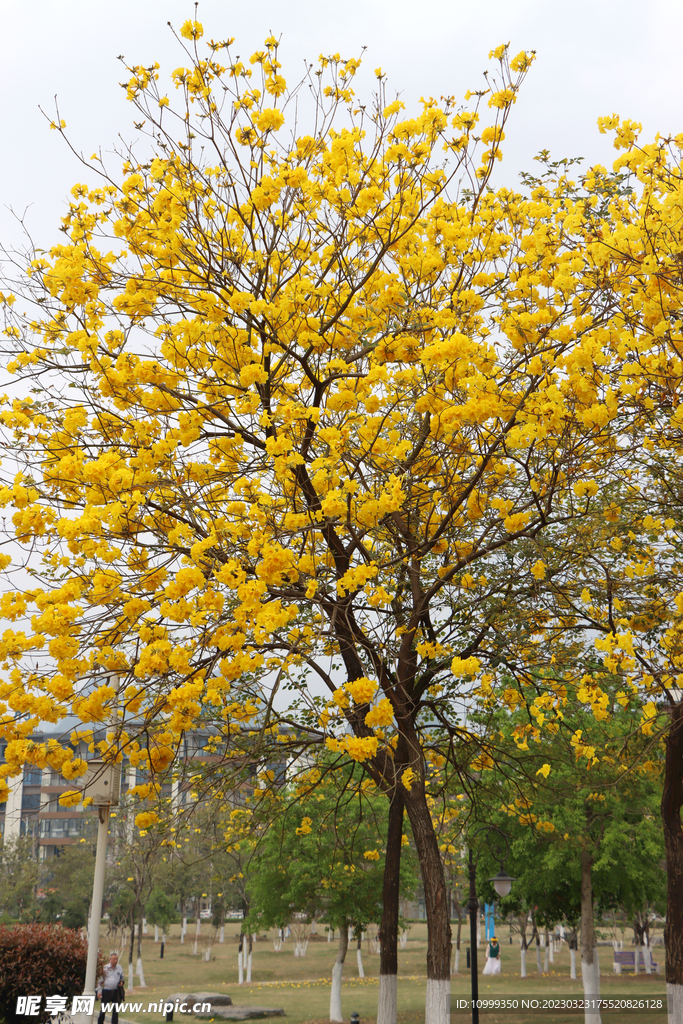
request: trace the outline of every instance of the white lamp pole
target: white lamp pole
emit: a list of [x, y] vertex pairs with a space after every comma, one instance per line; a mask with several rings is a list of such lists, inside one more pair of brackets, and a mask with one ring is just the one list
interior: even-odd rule
[[[96, 976], [106, 863], [106, 855], [110, 808], [119, 804], [120, 767], [98, 758], [88, 761], [88, 770], [82, 780], [83, 797], [91, 797], [94, 806], [98, 809], [98, 829], [88, 945], [85, 982], [82, 996], [94, 998], [96, 990]], [[74, 1024], [92, 1024], [94, 1009], [92, 1013], [82, 1012], [73, 1014]]]
[[99, 816], [93, 889], [91, 905], [91, 914], [85, 982], [83, 996], [94, 996], [96, 989], [96, 977], [99, 940], [103, 898], [110, 805], [103, 805], [98, 808]]

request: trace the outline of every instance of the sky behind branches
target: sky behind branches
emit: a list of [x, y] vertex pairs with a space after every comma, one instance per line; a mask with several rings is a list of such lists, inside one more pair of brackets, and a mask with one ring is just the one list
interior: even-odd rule
[[[585, 162], [610, 164], [615, 155], [607, 138], [596, 131], [597, 117], [615, 112], [644, 123], [643, 137], [683, 131], [683, 91], [680, 86], [680, 51], [683, 40], [683, 5], [677, 0], [553, 0], [467, 0], [344, 0], [261, 0], [257, 3], [202, 0], [197, 13], [208, 38], [236, 37], [234, 53], [246, 59], [271, 31], [282, 38], [280, 57], [285, 75], [292, 84], [321, 52], [357, 56], [365, 46], [364, 71], [356, 80], [357, 95], [368, 102], [376, 82], [372, 71], [380, 65], [388, 75], [388, 98], [399, 92], [410, 111], [421, 95], [462, 97], [466, 90], [480, 88], [489, 49], [510, 41], [512, 50], [535, 49], [538, 56], [511, 118], [497, 182], [515, 186], [520, 169], [533, 170], [533, 155], [547, 147], [555, 158], [583, 155]], [[116, 4], [95, 0], [31, 0], [30, 4], [0, 0], [2, 31], [0, 35], [0, 129], [4, 153], [0, 166], [0, 242], [6, 246], [21, 243], [21, 229], [7, 207], [26, 217], [25, 222], [37, 247], [47, 247], [58, 239], [59, 223], [71, 185], [90, 178], [39, 111], [39, 105], [52, 118], [55, 94], [73, 144], [87, 156], [101, 147], [106, 158], [119, 138], [125, 143], [135, 140], [134, 112], [117, 83], [125, 77], [116, 55], [123, 54], [130, 64], [160, 62], [162, 75], [184, 63], [182, 50], [167, 26], [194, 16], [194, 5], [184, 0], [117, 0]], [[105, 162], [112, 172], [118, 161], [109, 157]]]

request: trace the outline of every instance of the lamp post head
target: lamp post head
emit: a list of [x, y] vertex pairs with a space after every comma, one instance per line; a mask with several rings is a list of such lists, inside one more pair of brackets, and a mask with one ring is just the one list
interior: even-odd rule
[[501, 868], [497, 874], [488, 880], [492, 882], [497, 894], [502, 897], [507, 896], [511, 890], [512, 883], [515, 879], [508, 875], [501, 865]]

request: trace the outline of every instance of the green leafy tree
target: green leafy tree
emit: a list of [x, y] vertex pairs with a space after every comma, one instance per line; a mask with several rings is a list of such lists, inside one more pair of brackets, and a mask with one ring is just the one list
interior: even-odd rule
[[146, 918], [150, 923], [159, 927], [162, 929], [162, 940], [168, 927], [176, 920], [176, 904], [174, 899], [158, 885], [153, 888], [145, 906], [145, 912]]
[[[355, 766], [336, 766], [328, 759], [302, 776], [297, 785], [279, 795], [280, 808], [257, 845], [248, 868], [247, 884], [250, 906], [246, 927], [285, 927], [297, 919], [308, 922], [321, 919], [339, 933], [339, 946], [332, 974], [330, 1018], [333, 1022], [343, 1020], [341, 1005], [341, 978], [348, 947], [349, 931], [359, 936], [368, 924], [381, 922], [386, 830], [388, 807], [373, 783], [362, 782], [362, 772]], [[404, 892], [408, 895], [415, 887], [414, 868], [405, 856], [401, 861]]]
[[0, 847], [0, 915], [4, 921], [16, 920], [24, 922], [35, 921], [39, 915], [39, 904], [36, 897], [39, 878], [39, 867], [35, 852], [35, 840], [29, 836], [21, 836], [3, 843]]
[[[553, 676], [560, 701], [551, 730], [537, 728], [538, 715], [551, 715], [551, 704], [539, 699], [534, 677], [518, 682], [509, 699], [520, 703], [512, 713], [494, 715], [501, 743], [495, 761], [492, 752], [482, 773], [481, 800], [489, 808], [490, 818], [511, 836], [511, 854], [506, 868], [517, 877], [512, 894], [501, 902], [505, 912], [531, 915], [536, 939], [539, 926], [550, 926], [563, 919], [572, 927], [581, 920], [581, 961], [585, 992], [599, 992], [594, 913], [619, 907], [631, 916], [649, 902], [661, 905], [664, 891], [663, 842], [656, 811], [660, 790], [661, 765], [648, 757], [649, 743], [638, 733], [639, 709], [623, 707], [619, 678], [614, 679], [611, 693], [604, 677], [598, 709], [589, 705], [594, 692], [585, 673], [578, 679], [559, 668], [545, 671]], [[493, 888], [482, 880], [497, 871], [498, 866], [484, 850], [480, 860], [480, 886], [489, 899], [494, 897]], [[520, 747], [524, 747], [524, 770], [509, 774]], [[587, 1021], [595, 1019], [587, 1010]]]
[[41, 921], [61, 921], [65, 926], [73, 928], [83, 927], [87, 922], [92, 892], [95, 861], [94, 843], [84, 840], [61, 848], [58, 854], [43, 865], [41, 882], [44, 898], [41, 902]]

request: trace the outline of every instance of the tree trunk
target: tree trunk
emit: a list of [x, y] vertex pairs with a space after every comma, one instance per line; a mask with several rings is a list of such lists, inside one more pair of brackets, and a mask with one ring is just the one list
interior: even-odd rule
[[646, 945], [641, 946], [641, 950], [645, 972], [648, 975], [652, 973], [652, 958], [650, 948]]
[[348, 948], [348, 926], [346, 921], [343, 921], [340, 926], [339, 933], [339, 943], [338, 950], [332, 973], [332, 982], [330, 1000], [330, 1021], [335, 1022], [342, 1022], [344, 1019], [342, 1015], [341, 992], [341, 984], [343, 967]]
[[549, 965], [550, 947], [548, 933], [546, 928], [544, 936], [545, 940], [544, 961], [544, 973], [548, 973], [549, 969]]
[[128, 989], [132, 990], [134, 986], [134, 969], [133, 962], [135, 938], [134, 909], [133, 907], [130, 914], [131, 926], [131, 930], [128, 960]]
[[358, 974], [359, 978], [364, 979], [365, 976], [362, 958], [362, 932], [359, 930], [357, 938], [357, 962]]
[[461, 943], [462, 921], [462, 910], [458, 901], [456, 899], [455, 903], [458, 919], [458, 923], [456, 937], [456, 943], [454, 965], [453, 972], [454, 976], [459, 974], [460, 949]]
[[531, 917], [533, 929], [532, 933], [531, 942], [535, 940], [537, 973], [542, 974], [541, 958], [540, 953], [540, 938], [536, 922], [534, 913], [532, 913]]
[[520, 949], [520, 978], [527, 978], [526, 961], [526, 949], [523, 945]]
[[248, 984], [252, 982], [252, 967], [253, 945], [253, 937], [249, 932], [247, 943], [247, 963], [246, 980]]
[[589, 1001], [585, 1010], [585, 1024], [601, 1024], [600, 1010], [589, 1004], [599, 998], [600, 987], [599, 966], [594, 929], [592, 877], [592, 860], [589, 852], [583, 848], [581, 852], [581, 964], [584, 998]]
[[238, 984], [241, 985], [244, 983], [243, 965], [244, 936], [242, 933], [240, 936], [238, 950]]
[[144, 933], [144, 918], [140, 915], [138, 923], [137, 961], [136, 968], [136, 972], [138, 976], [139, 986], [143, 988], [146, 987], [144, 976], [142, 954], [142, 937]]
[[573, 980], [577, 980], [576, 965], [576, 949], [572, 946], [570, 949], [570, 978]]
[[400, 889], [400, 869], [404, 810], [403, 797], [397, 785], [390, 801], [386, 846], [386, 853], [383, 880], [383, 908], [378, 938], [380, 943], [380, 969], [377, 1020], [377, 1024], [396, 1024], [397, 1012], [398, 931], [400, 911], [399, 893]]
[[424, 789], [424, 780], [416, 777], [410, 790], [404, 794], [404, 802], [411, 824], [422, 874], [428, 929], [427, 968], [427, 984], [425, 1006], [425, 1024], [450, 1024], [450, 984], [451, 932], [446, 887], [440, 851]]
[[670, 708], [671, 722], [666, 741], [665, 773], [661, 808], [667, 864], [667, 908], [665, 930], [666, 968], [666, 978], [669, 1024], [683, 1024], [683, 831], [681, 825], [681, 807], [683, 803], [683, 703], [677, 703]]

